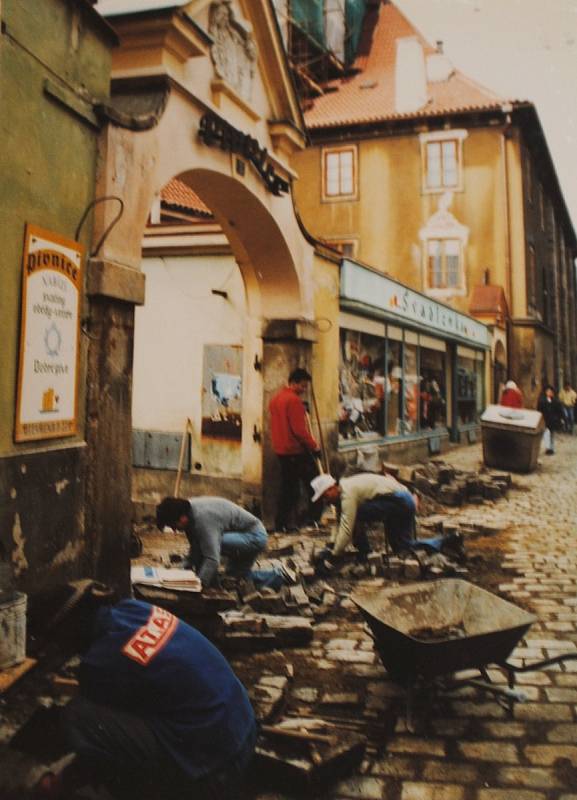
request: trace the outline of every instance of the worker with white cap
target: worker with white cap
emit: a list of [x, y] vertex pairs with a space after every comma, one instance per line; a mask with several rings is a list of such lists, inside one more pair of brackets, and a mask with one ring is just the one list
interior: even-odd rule
[[[330, 474], [320, 474], [311, 481], [313, 492], [312, 502], [322, 499], [333, 505], [340, 505], [340, 518], [338, 528], [330, 545], [320, 553], [316, 564], [318, 573], [329, 572], [335, 562], [353, 540], [356, 523], [384, 522], [387, 539], [394, 553], [400, 553], [408, 550], [412, 542], [417, 504], [416, 498], [406, 487], [391, 476], [372, 473], [360, 473], [349, 477], [344, 477], [338, 483]], [[370, 548], [363, 526], [357, 526], [355, 541], [361, 558], [366, 558]]]

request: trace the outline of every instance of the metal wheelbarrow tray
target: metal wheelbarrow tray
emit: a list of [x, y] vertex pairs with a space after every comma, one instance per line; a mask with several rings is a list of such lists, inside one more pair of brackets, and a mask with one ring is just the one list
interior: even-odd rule
[[376, 648], [385, 667], [394, 679], [406, 684], [416, 680], [473, 668], [482, 670], [488, 663], [503, 664], [514, 648], [536, 619], [533, 615], [493, 594], [463, 580], [453, 579], [442, 579], [434, 582], [384, 589], [375, 593], [356, 593], [352, 598], [366, 620], [373, 634]]
[[[351, 598], [360, 610], [373, 634], [375, 648], [392, 679], [404, 685], [407, 690], [406, 720], [409, 730], [414, 730], [412, 719], [413, 691], [419, 682], [430, 685], [441, 684], [448, 690], [472, 686], [491, 693], [512, 712], [514, 702], [526, 699], [523, 692], [515, 690], [515, 680], [518, 673], [533, 671], [568, 660], [577, 659], [577, 653], [573, 652], [522, 666], [508, 663], [507, 658], [536, 619], [533, 615], [505, 600], [466, 581], [457, 579], [442, 579], [437, 581], [383, 589], [377, 592], [354, 594]], [[493, 663], [506, 672], [508, 687], [494, 685], [486, 668]], [[476, 669], [484, 681], [467, 676], [448, 682], [442, 677], [460, 671]]]

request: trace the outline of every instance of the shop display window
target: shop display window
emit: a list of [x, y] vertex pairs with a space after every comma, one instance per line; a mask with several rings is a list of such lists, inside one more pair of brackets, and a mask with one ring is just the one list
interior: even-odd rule
[[403, 433], [403, 381], [402, 358], [402, 346], [400, 342], [393, 341], [389, 341], [387, 355], [387, 373], [385, 383], [386, 415], [387, 420], [386, 431], [386, 436], [397, 436]]
[[[458, 420], [461, 425], [471, 424], [477, 422], [479, 418], [478, 395], [478, 381], [477, 362], [472, 358], [459, 356], [457, 362], [457, 406]], [[482, 384], [482, 374], [481, 376], [481, 386]]]
[[445, 352], [421, 348], [420, 353], [420, 424], [421, 430], [429, 430], [439, 428], [445, 428], [447, 424], [446, 381], [446, 359]]
[[[357, 331], [342, 329], [340, 335], [341, 354], [339, 380], [339, 442], [374, 440], [412, 435], [446, 429], [450, 421], [447, 413], [449, 384], [448, 379], [448, 358], [442, 344], [429, 337], [422, 344], [415, 333], [395, 329], [388, 339]], [[456, 386], [456, 411], [458, 425], [477, 424], [484, 407], [484, 361], [480, 355], [468, 349], [466, 354], [457, 355]]]
[[419, 427], [419, 385], [418, 360], [417, 345], [405, 344], [404, 351], [404, 371], [403, 375], [404, 401], [404, 419], [402, 428], [402, 432], [408, 434], [418, 431]]
[[485, 408], [484, 375], [484, 361], [477, 359], [475, 363], [476, 377], [476, 404], [477, 420], [479, 420]]
[[384, 366], [384, 353], [385, 343], [383, 339], [356, 331], [342, 330], [340, 338], [341, 353], [339, 383], [339, 441], [355, 439], [369, 440], [384, 437], [384, 393], [385, 389]]

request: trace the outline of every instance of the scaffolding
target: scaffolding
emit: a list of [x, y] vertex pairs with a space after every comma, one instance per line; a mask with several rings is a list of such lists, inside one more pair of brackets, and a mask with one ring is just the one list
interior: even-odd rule
[[364, 15], [370, 0], [273, 0], [291, 66], [300, 92], [304, 97], [317, 95], [323, 92], [322, 85], [334, 78], [342, 76], [354, 60], [362, 29]]

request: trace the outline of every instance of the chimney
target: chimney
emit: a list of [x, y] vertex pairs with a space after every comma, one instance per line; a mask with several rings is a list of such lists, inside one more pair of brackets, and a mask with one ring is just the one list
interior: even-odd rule
[[426, 62], [426, 68], [427, 80], [430, 82], [443, 82], [448, 80], [454, 72], [453, 66], [448, 58], [444, 53], [444, 44], [442, 40], [436, 40], [436, 51], [427, 57]]
[[416, 111], [424, 107], [427, 102], [427, 93], [425, 60], [422, 46], [417, 37], [405, 37], [397, 40], [395, 78], [395, 108], [398, 113], [408, 113]]

